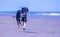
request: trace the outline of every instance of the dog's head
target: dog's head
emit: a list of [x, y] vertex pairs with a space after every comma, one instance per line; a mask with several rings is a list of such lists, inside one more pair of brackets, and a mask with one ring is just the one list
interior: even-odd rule
[[26, 7], [22, 7], [22, 13], [24, 13], [28, 12], [28, 8]]

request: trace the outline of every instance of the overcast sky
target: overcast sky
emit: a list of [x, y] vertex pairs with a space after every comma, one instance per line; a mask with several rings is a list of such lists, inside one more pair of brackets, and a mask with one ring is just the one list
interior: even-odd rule
[[28, 7], [29, 9], [29, 11], [43, 11], [41, 12], [47, 11], [51, 11], [55, 12], [53, 11], [59, 12], [60, 10], [60, 0], [0, 0], [0, 11], [16, 11], [20, 9], [22, 8], [20, 7]]

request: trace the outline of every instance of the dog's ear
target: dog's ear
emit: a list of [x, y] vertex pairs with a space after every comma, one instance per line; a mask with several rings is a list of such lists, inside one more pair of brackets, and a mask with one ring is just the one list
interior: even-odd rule
[[23, 7], [22, 10], [23, 11], [28, 11], [28, 8], [27, 7]]

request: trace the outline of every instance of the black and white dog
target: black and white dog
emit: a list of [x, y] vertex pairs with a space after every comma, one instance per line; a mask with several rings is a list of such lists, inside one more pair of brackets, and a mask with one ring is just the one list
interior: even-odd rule
[[19, 28], [19, 23], [20, 25], [22, 20], [23, 25], [23, 30], [25, 30], [26, 23], [27, 21], [27, 16], [28, 8], [27, 7], [23, 7], [22, 9], [17, 11], [16, 16], [17, 23], [18, 25], [18, 31], [20, 27]]

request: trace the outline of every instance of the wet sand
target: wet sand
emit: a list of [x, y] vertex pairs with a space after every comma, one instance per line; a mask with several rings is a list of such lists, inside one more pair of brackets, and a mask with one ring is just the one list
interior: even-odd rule
[[6, 15], [0, 15], [0, 37], [60, 37], [60, 17], [59, 19], [60, 16], [39, 16], [41, 17], [37, 16], [32, 17], [34, 16], [29, 17], [31, 16], [29, 16], [27, 21], [26, 30], [24, 32], [24, 29], [23, 31], [21, 27], [20, 32], [17, 31], [17, 25], [16, 20], [14, 16]]

